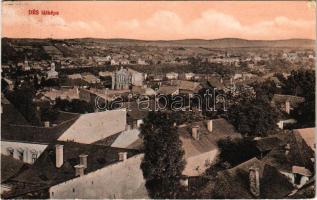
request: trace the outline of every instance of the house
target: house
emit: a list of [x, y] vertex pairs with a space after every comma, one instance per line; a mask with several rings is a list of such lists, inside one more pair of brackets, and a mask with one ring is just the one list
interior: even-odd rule
[[262, 161], [271, 166], [275, 167], [281, 173], [288, 178], [289, 181], [294, 187], [299, 188], [303, 187], [311, 178], [313, 175], [315, 167], [314, 166], [314, 160], [315, 156], [314, 152], [308, 145], [305, 141], [297, 131], [291, 131], [275, 135], [280, 138], [287, 145], [283, 146], [279, 146], [275, 148], [266, 155], [262, 160]]
[[198, 93], [201, 88], [202, 90], [202, 87], [200, 83], [198, 82], [189, 81], [181, 80], [171, 80], [171, 85], [176, 86], [179, 88], [179, 93], [186, 94], [191, 94]]
[[131, 84], [135, 86], [143, 86], [144, 77], [143, 73], [138, 72], [132, 69], [128, 68], [128, 71], [131, 77]]
[[81, 74], [70, 74], [72, 75], [67, 75], [68, 79], [82, 79], [82, 78]]
[[[129, 72], [128, 73], [128, 69], [124, 69], [122, 66], [119, 71], [118, 69], [113, 75], [112, 78], [112, 89], [120, 90], [124, 90], [129, 89], [130, 84], [131, 80], [131, 76]], [[138, 79], [137, 81], [139, 81]]]
[[163, 95], [172, 95], [172, 96], [180, 94], [179, 93], [179, 88], [176, 86], [162, 85], [158, 88], [160, 89], [156, 92]]
[[294, 119], [290, 118], [289, 114], [290, 114], [292, 110], [298, 106], [299, 104], [304, 102], [306, 100], [302, 97], [294, 96], [290, 95], [286, 95], [274, 94], [274, 95], [271, 102], [272, 106], [274, 106], [281, 110], [283, 115], [282, 115], [277, 123], [277, 124], [280, 129], [284, 129], [287, 126], [297, 123], [298, 122]]
[[72, 88], [62, 88], [59, 90], [55, 89], [51, 89], [47, 91], [40, 91], [39, 94], [41, 94], [45, 97], [46, 97], [52, 101], [54, 101], [57, 99], [55, 98], [67, 99], [71, 100], [72, 99], [79, 99], [79, 91], [78, 87], [74, 87]]
[[45, 122], [45, 126], [32, 126], [28, 124], [22, 124], [2, 123], [1, 130], [1, 154], [4, 155], [9, 156], [17, 160], [19, 160], [25, 163], [32, 164], [38, 159], [47, 147], [49, 143], [57, 140], [59, 136], [63, 134], [77, 119], [78, 115], [76, 114], [62, 114], [58, 117], [62, 119], [61, 121], [57, 121], [61, 119], [59, 119], [53, 123]]
[[[29, 198], [33, 195], [41, 196], [45, 196], [56, 199], [57, 198], [128, 198], [126, 197], [144, 198], [148, 196], [145, 188], [145, 183], [142, 172], [139, 166], [143, 156], [142, 154], [138, 154], [138, 151], [102, 146], [103, 145], [83, 144], [72, 142], [57, 142], [49, 145], [38, 160], [28, 169], [23, 171], [10, 180], [15, 182], [13, 193], [8, 194], [7, 198]], [[115, 185], [113, 181], [118, 181]], [[18, 183], [25, 183], [23, 185]]]
[[55, 71], [55, 63], [53, 62], [52, 61], [50, 69], [47, 73], [47, 78], [49, 79], [53, 79], [58, 78], [58, 72]]
[[156, 94], [156, 93], [152, 88], [148, 87], [145, 85], [143, 86], [132, 86], [132, 89], [131, 90], [133, 94], [141, 95], [152, 96]]
[[306, 100], [303, 97], [288, 95], [274, 94], [274, 95], [271, 102], [272, 104], [283, 111], [288, 114], [301, 103], [302, 103]]
[[309, 147], [315, 152], [316, 148], [315, 131], [315, 127], [311, 128], [307, 128], [299, 129], [295, 129], [294, 132], [300, 135], [304, 140]]
[[100, 79], [95, 76], [92, 74], [86, 74], [82, 76], [82, 79], [90, 84], [93, 84], [100, 83]]
[[178, 73], [172, 72], [168, 73], [166, 73], [166, 78], [170, 80], [177, 79], [178, 79]]
[[186, 165], [182, 175], [191, 176], [197, 176], [202, 174], [214, 161], [219, 152], [216, 142], [227, 137], [236, 138], [240, 138], [241, 136], [234, 128], [229, 122], [222, 118], [218, 119], [205, 121], [201, 121], [188, 125], [180, 125], [178, 128], [178, 132], [183, 145], [183, 148], [185, 152], [185, 157]]
[[185, 73], [185, 79], [188, 80], [192, 80], [194, 78], [195, 74], [193, 73]]
[[112, 110], [110, 111], [98, 112], [79, 115], [78, 119], [66, 130], [63, 133], [58, 139], [60, 141], [72, 141], [82, 143], [89, 144], [94, 142], [125, 130], [126, 128], [126, 110]]
[[210, 198], [211, 195], [213, 198], [230, 199], [253, 199], [257, 198], [266, 199], [274, 199], [285, 198], [295, 189], [285, 176], [281, 173], [275, 168], [256, 158], [253, 158], [249, 160], [242, 163], [237, 166], [230, 169], [218, 172], [216, 179], [205, 186], [203, 190], [203, 198]]

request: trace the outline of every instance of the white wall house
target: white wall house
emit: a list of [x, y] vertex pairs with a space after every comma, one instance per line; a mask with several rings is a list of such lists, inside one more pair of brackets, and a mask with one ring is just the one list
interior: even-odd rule
[[143, 154], [139, 154], [117, 163], [110, 165], [91, 173], [84, 175], [78, 177], [62, 183], [51, 187], [49, 191], [50, 198], [57, 199], [125, 199], [141, 199], [148, 198], [147, 191], [145, 187], [145, 182], [142, 171], [140, 168], [141, 163], [143, 158]]
[[26, 142], [6, 141], [1, 141], [1, 154], [9, 156], [11, 156], [16, 159], [20, 160], [26, 163], [33, 164], [37, 159], [43, 152], [47, 146], [47, 144], [34, 143]]

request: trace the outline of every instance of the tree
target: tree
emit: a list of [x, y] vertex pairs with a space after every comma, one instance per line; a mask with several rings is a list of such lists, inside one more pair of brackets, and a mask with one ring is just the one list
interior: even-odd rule
[[301, 96], [305, 97], [305, 100], [315, 100], [315, 72], [312, 70], [307, 70], [301, 69], [296, 71], [292, 71], [290, 75], [287, 79], [284, 80], [282, 89], [285, 94], [292, 95]]
[[141, 133], [144, 143], [144, 150], [145, 154], [141, 166], [146, 182], [146, 187], [151, 198], [177, 198], [177, 195], [182, 188], [179, 182], [185, 165], [185, 162], [183, 158], [184, 152], [182, 149], [182, 144], [177, 133], [176, 127], [172, 125], [176, 122], [172, 118], [169, 113], [155, 112], [150, 112], [148, 116], [144, 121], [144, 123], [141, 127]]
[[279, 115], [277, 110], [271, 106], [269, 102], [265, 100], [257, 100], [249, 100], [243, 101], [238, 104], [231, 106], [228, 110], [228, 116], [229, 120], [235, 127], [239, 132], [246, 136], [255, 136], [253, 137], [262, 136], [266, 136], [268, 131], [275, 129], [277, 125], [276, 126], [277, 120]]
[[296, 107], [292, 113], [292, 116], [297, 120], [298, 124], [298, 128], [303, 127], [308, 127], [315, 126], [315, 72], [312, 70], [307, 70], [301, 69], [297, 71], [292, 71], [290, 76], [286, 79], [283, 79], [283, 92], [286, 94], [303, 96], [306, 101], [300, 104]]
[[220, 150], [220, 152], [219, 156], [222, 162], [227, 162], [232, 166], [238, 165], [239, 164], [256, 156], [257, 152], [256, 148], [252, 140], [248, 139], [240, 138], [233, 138], [235, 139], [230, 138], [226, 138], [218, 141], [217, 144]]
[[292, 115], [297, 121], [297, 128], [314, 127], [315, 125], [315, 101], [309, 100], [298, 105], [298, 107], [296, 107], [292, 113]]
[[278, 89], [274, 81], [270, 80], [267, 80], [267, 81], [260, 83], [256, 83], [251, 86], [254, 88], [256, 95], [256, 99], [265, 99], [269, 101], [271, 101], [275, 93], [276, 94], [278, 91]]

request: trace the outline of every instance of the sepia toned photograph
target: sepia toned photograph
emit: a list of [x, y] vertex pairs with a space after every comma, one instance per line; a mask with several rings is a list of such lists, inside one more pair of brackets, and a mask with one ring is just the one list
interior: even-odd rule
[[311, 199], [315, 198], [315, 159], [316, 141], [315, 137], [316, 43], [316, 0], [292, 1], [1, 1], [1, 199]]

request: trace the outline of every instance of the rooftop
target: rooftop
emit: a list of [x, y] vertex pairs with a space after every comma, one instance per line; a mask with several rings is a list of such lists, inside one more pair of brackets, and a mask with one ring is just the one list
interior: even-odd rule
[[[75, 170], [74, 166], [79, 164], [79, 155], [83, 154], [88, 155], [87, 160], [87, 167], [85, 170], [85, 174], [95, 171], [104, 167], [111, 164], [119, 161], [118, 152], [127, 152], [129, 157], [136, 155], [139, 152], [135, 150], [130, 150], [118, 148], [108, 147], [100, 145], [88, 144], [83, 144], [71, 142], [56, 142], [58, 143], [53, 143], [48, 146], [38, 159], [29, 169], [24, 171], [18, 175], [12, 180], [16, 181], [21, 182], [32, 185], [33, 184], [37, 184], [42, 187], [40, 188], [47, 187], [61, 183], [71, 179], [75, 178]], [[55, 154], [55, 144], [59, 144], [63, 145], [63, 165], [58, 169], [55, 164], [56, 159]], [[26, 192], [27, 187], [24, 189], [16, 190], [21, 193]]]
[[[198, 155], [212, 150], [217, 148], [217, 141], [224, 138], [229, 137], [242, 137], [235, 129], [227, 120], [221, 118], [219, 119], [213, 119], [213, 128], [212, 132], [208, 132], [206, 121], [202, 121], [195, 123], [190, 126], [180, 127], [178, 128], [178, 132], [182, 141], [185, 152], [185, 156], [186, 158]], [[192, 136], [192, 129], [191, 129], [193, 125], [198, 125], [200, 130], [200, 136], [199, 140], [195, 140]]]

